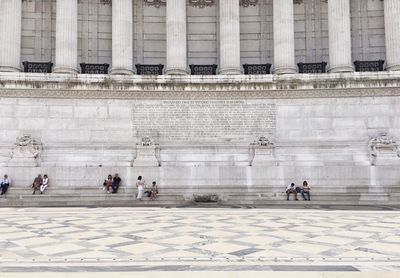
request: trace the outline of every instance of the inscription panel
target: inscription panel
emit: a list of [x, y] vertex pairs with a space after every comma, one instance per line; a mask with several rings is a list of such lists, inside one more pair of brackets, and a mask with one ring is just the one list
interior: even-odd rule
[[195, 143], [210, 142], [223, 143], [236, 142], [251, 143], [260, 136], [274, 137], [276, 125], [276, 107], [274, 103], [259, 102], [255, 100], [164, 100], [162, 101], [147, 101], [134, 104], [132, 111], [133, 133], [138, 138], [149, 136], [155, 139], [159, 142], [178, 143]]

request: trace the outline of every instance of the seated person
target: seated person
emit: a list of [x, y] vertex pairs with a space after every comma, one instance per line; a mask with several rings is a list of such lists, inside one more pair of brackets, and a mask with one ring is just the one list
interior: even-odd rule
[[286, 192], [287, 196], [287, 200], [289, 200], [290, 193], [291, 194], [293, 193], [295, 197], [295, 200], [298, 200], [297, 196], [297, 192], [295, 186], [295, 185], [296, 184], [292, 183], [287, 187]]
[[119, 174], [117, 172], [113, 178], [112, 185], [112, 193], [117, 193], [119, 187], [121, 182], [121, 178], [117, 175]]
[[[307, 181], [304, 181], [303, 184], [301, 194], [304, 200], [306, 200], [310, 201], [310, 192], [311, 188], [308, 185]], [[305, 195], [309, 196], [308, 197], [307, 199]]]
[[43, 193], [46, 189], [48, 185], [49, 181], [48, 176], [45, 174], [43, 177], [42, 183], [40, 187], [40, 193], [43, 194]]
[[111, 193], [110, 190], [112, 188], [113, 180], [112, 175], [108, 175], [107, 180], [104, 180], [103, 186], [104, 186], [103, 190], [107, 190], [107, 193]]
[[157, 198], [158, 194], [158, 188], [155, 181], [152, 182], [151, 193], [150, 198], [151, 200], [155, 200]]
[[11, 183], [11, 179], [9, 178], [7, 174], [5, 174], [3, 179], [0, 181], [0, 185], [1, 191], [0, 195], [4, 195], [7, 191], [7, 190]]
[[41, 189], [40, 188], [40, 187], [43, 182], [43, 180], [41, 176], [41, 174], [37, 174], [39, 175], [34, 179], [34, 181], [31, 187], [31, 188], [35, 189], [34, 190], [32, 194], [35, 194], [36, 191]]

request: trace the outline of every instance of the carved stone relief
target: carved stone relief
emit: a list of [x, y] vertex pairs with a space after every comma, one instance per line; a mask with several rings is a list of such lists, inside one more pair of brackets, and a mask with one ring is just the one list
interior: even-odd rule
[[250, 164], [252, 166], [273, 166], [277, 165], [277, 163], [275, 157], [275, 147], [274, 143], [270, 141], [267, 137], [263, 136], [259, 137], [258, 141], [251, 144], [250, 145], [250, 157], [252, 157]]
[[386, 159], [400, 158], [400, 146], [398, 142], [391, 136], [386, 132], [382, 132], [376, 136], [371, 139], [368, 144], [368, 148], [371, 159], [371, 165], [376, 165], [378, 159]]
[[28, 134], [24, 134], [23, 136], [16, 138], [16, 142], [12, 146], [11, 158], [8, 164], [10, 166], [38, 166], [38, 160], [43, 149], [41, 141], [37, 139], [32, 137], [32, 135]]
[[137, 154], [135, 159], [133, 163], [133, 166], [139, 166], [156, 167], [160, 166], [159, 159], [158, 160], [159, 152], [159, 146], [158, 144], [154, 144], [150, 137], [143, 137], [140, 143], [136, 144], [136, 148]]

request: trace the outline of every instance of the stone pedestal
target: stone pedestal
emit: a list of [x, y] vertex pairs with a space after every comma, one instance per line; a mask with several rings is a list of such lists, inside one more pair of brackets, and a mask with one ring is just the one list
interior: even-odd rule
[[328, 14], [329, 36], [329, 72], [350, 72], [354, 71], [351, 54], [351, 33], [350, 10], [350, 4], [349, 0], [336, 0], [332, 1], [328, 1]]
[[166, 33], [167, 55], [167, 66], [166, 73], [173, 75], [183, 75], [187, 74], [187, 45], [186, 14], [186, 0], [168, 0], [166, 4]]
[[2, 0], [0, 3], [0, 71], [17, 72], [21, 70], [20, 60], [21, 52], [21, 27], [22, 5], [22, 1], [16, 0]]
[[133, 74], [133, 27], [132, 0], [121, 0], [117, 1], [113, 1], [112, 6], [112, 65], [111, 74], [127, 74], [125, 75]]
[[220, 0], [220, 59], [220, 74], [241, 74], [240, 65], [240, 28], [239, 5], [239, 0]]
[[56, 45], [55, 64], [54, 73], [70, 73], [74, 74], [78, 73], [77, 64], [78, 66], [77, 57], [78, 53], [77, 49], [78, 45], [78, 5], [77, 0], [56, 0]]
[[276, 162], [274, 154], [274, 147], [271, 143], [271, 145], [265, 145], [267, 146], [257, 144], [253, 144], [252, 146], [251, 144], [252, 151], [253, 149], [254, 156], [253, 160], [251, 162], [251, 166], [276, 166]]
[[155, 167], [160, 167], [159, 162], [156, 155], [159, 148], [159, 146], [157, 145], [148, 145], [150, 146], [137, 145], [137, 155], [133, 163], [134, 167], [138, 166]]
[[399, 71], [400, 69], [400, 31], [399, 33], [400, 25], [400, 16], [399, 18], [400, 10], [400, 0], [384, 0], [384, 10], [385, 28], [386, 50], [386, 58], [387, 70], [394, 71]]

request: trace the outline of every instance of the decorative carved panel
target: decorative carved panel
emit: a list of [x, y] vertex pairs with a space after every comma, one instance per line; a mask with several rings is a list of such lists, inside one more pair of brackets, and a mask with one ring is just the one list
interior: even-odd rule
[[192, 64], [190, 65], [189, 66], [191, 71], [191, 75], [216, 75], [217, 64], [207, 65], [196, 65]]
[[100, 0], [100, 3], [104, 5], [112, 5], [112, 0]]
[[153, 6], [157, 8], [160, 8], [161, 6], [165, 6], [167, 0], [144, 0], [145, 5], [149, 6]]
[[240, 0], [239, 2], [241, 6], [246, 7], [252, 6], [256, 6], [258, 4], [258, 0]]
[[322, 62], [318, 63], [298, 63], [299, 73], [325, 73], [326, 71], [326, 67], [327, 63], [325, 62]]
[[243, 67], [244, 68], [244, 72], [246, 75], [249, 74], [270, 74], [270, 72], [271, 64], [244, 64]]
[[109, 64], [92, 64], [82, 63], [80, 64], [81, 68], [81, 73], [84, 74], [108, 74], [108, 72]]
[[358, 61], [358, 60], [354, 62], [356, 72], [376, 71], [382, 71], [384, 70], [383, 65], [384, 67], [384, 60], [366, 61]]
[[162, 73], [164, 65], [160, 64], [156, 65], [150, 64], [136, 64], [135, 66], [137, 70], [137, 74], [140, 75], [162, 75]]
[[197, 7], [201, 8], [214, 6], [215, 4], [215, 0], [189, 0], [189, 5], [193, 7]]
[[45, 63], [39, 62], [31, 62], [25, 61], [22, 63], [24, 67], [24, 72], [39, 73], [51, 73], [52, 71], [52, 69], [53, 63], [49, 62], [43, 62]]

